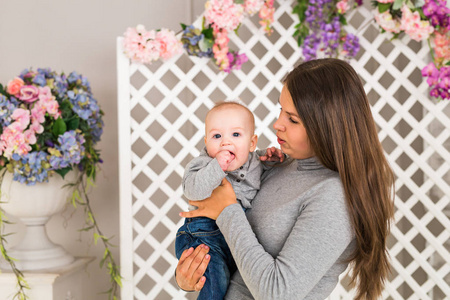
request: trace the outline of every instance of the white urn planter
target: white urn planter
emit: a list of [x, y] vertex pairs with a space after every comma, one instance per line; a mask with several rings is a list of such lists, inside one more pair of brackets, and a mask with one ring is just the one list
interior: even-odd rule
[[59, 174], [55, 174], [49, 178], [49, 182], [39, 183], [33, 186], [26, 185], [13, 180], [13, 175], [6, 171], [1, 186], [1, 208], [7, 213], [21, 220], [26, 225], [26, 231], [22, 240], [15, 246], [8, 250], [8, 255], [17, 260], [16, 265], [21, 271], [34, 270], [44, 270], [68, 265], [74, 261], [74, 257], [68, 253], [60, 246], [53, 243], [48, 237], [45, 226], [52, 215], [62, 211], [72, 191], [69, 187], [62, 188], [70, 179], [75, 178], [75, 172], [69, 172], [63, 180]]

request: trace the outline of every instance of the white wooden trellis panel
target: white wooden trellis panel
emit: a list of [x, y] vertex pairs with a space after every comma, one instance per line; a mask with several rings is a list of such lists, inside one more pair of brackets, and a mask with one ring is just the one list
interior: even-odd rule
[[[275, 144], [276, 138], [271, 127], [278, 114], [277, 103], [283, 77], [302, 56], [292, 33], [297, 20], [291, 14], [293, 1], [278, 0], [273, 33], [269, 38], [260, 30], [257, 17], [245, 20], [239, 31], [239, 36], [230, 35], [234, 48], [246, 53], [250, 60], [241, 69], [228, 75], [220, 72], [209, 60], [180, 55], [164, 63], [157, 62], [149, 66], [130, 63], [122, 52], [120, 37], [117, 44], [119, 99], [119, 123], [121, 230], [121, 269], [124, 280], [121, 299], [186, 299], [186, 295], [176, 287], [173, 276], [177, 261], [174, 255], [175, 232], [182, 222], [177, 213], [188, 208], [180, 186], [184, 167], [191, 158], [197, 156], [203, 144], [204, 115], [216, 100], [241, 98], [256, 115], [256, 132], [260, 137], [258, 146], [262, 148]], [[450, 294], [450, 255], [449, 250], [450, 224], [448, 213], [450, 206], [450, 102], [429, 99], [427, 83], [420, 77], [420, 71], [428, 60], [428, 48], [421, 46], [407, 37], [389, 42], [389, 37], [380, 34], [374, 23], [362, 24], [373, 18], [370, 11], [361, 7], [349, 17], [348, 31], [356, 33], [358, 27], [361, 46], [360, 54], [352, 64], [360, 75], [371, 102], [380, 137], [396, 176], [396, 221], [389, 242], [393, 271], [383, 295], [383, 299], [443, 299]], [[351, 299], [353, 294], [345, 285], [346, 275], [329, 299]]]

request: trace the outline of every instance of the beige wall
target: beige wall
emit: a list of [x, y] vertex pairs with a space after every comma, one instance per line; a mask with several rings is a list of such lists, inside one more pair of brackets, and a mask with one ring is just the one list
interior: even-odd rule
[[[201, 11], [204, 0], [116, 0], [80, 0], [76, 1], [62, 0], [24, 0], [18, 1], [0, 0], [0, 83], [5, 84], [25, 68], [49, 67], [57, 71], [71, 72], [76, 71], [88, 77], [94, 94], [105, 114], [104, 118], [105, 126], [102, 139], [98, 146], [104, 162], [97, 180], [97, 186], [91, 195], [93, 207], [98, 221], [106, 236], [115, 236], [112, 242], [119, 245], [119, 222], [117, 128], [116, 37], [121, 36], [127, 27], [142, 24], [148, 29], [167, 28], [178, 31], [180, 22], [189, 23], [192, 17], [191, 9], [193, 5]], [[96, 256], [97, 260], [89, 265], [84, 280], [85, 300], [108, 299], [103, 295], [97, 294], [109, 288], [106, 269], [99, 270], [98, 263], [103, 251], [103, 247], [93, 245], [91, 232], [81, 234], [77, 231], [83, 226], [83, 213], [69, 208], [61, 215], [54, 216], [48, 224], [48, 231], [52, 239], [63, 246], [76, 256]], [[21, 233], [22, 226], [10, 226], [11, 231], [19, 232], [11, 240], [10, 245], [14, 245]], [[119, 263], [119, 251], [118, 247], [112, 250]]]

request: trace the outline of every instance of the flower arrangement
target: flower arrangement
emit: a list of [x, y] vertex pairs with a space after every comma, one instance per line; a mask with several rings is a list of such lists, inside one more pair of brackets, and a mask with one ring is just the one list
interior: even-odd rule
[[97, 100], [92, 97], [90, 85], [86, 78], [73, 72], [68, 76], [54, 72], [49, 69], [38, 69], [37, 71], [25, 70], [7, 84], [6, 90], [0, 91], [3, 94], [0, 99], [0, 121], [1, 125], [0, 146], [0, 170], [5, 168], [14, 175], [14, 180], [31, 185], [48, 180], [48, 176], [58, 173], [63, 176], [75, 167], [95, 178], [96, 165], [101, 162], [100, 155], [94, 147], [99, 140], [102, 133], [103, 124], [102, 117], [103, 113], [98, 106]]
[[[108, 269], [112, 278], [113, 286], [110, 294], [114, 297], [121, 279], [118, 270], [110, 251], [108, 239], [101, 234], [91, 209], [87, 192], [88, 188], [93, 185], [99, 165], [102, 161], [99, 152], [95, 147], [102, 134], [104, 124], [102, 119], [103, 113], [92, 94], [90, 85], [86, 77], [73, 72], [67, 76], [48, 69], [26, 69], [20, 75], [8, 82], [5, 87], [0, 84], [0, 172], [11, 172], [14, 180], [24, 184], [31, 185], [48, 181], [49, 176], [65, 176], [69, 171], [77, 169], [79, 174], [76, 182], [69, 185], [75, 188], [72, 198], [73, 206], [79, 205], [83, 206], [86, 214], [86, 229], [93, 229], [95, 240], [102, 239], [105, 247], [105, 256], [101, 263], [108, 261]], [[18, 279], [19, 287], [18, 298], [25, 298], [23, 289], [27, 286], [24, 282], [23, 275], [15, 266], [14, 261], [7, 253], [4, 246], [5, 240], [1, 234], [0, 246], [3, 257], [9, 262]], [[0, 226], [6, 223], [4, 214], [0, 210]]]
[[422, 1], [400, 0], [379, 0], [372, 2], [376, 8], [375, 15], [375, 19], [377, 23], [381, 28], [383, 32], [390, 32], [395, 39], [403, 32], [416, 41], [428, 40], [432, 57], [432, 61], [422, 69], [422, 76], [427, 78], [427, 83], [431, 87], [430, 96], [440, 99], [450, 99], [450, 10], [447, 6], [446, 0], [428, 0]]
[[304, 60], [307, 61], [315, 59], [319, 57], [341, 57], [348, 59], [355, 57], [359, 50], [359, 40], [355, 35], [346, 32], [343, 26], [347, 24], [345, 14], [351, 9], [362, 5], [362, 0], [357, 0], [354, 2], [351, 0], [343, 0], [339, 1], [333, 0], [298, 0], [296, 5], [293, 9], [293, 14], [298, 15], [300, 21], [296, 26], [296, 30], [293, 36], [297, 38], [298, 46], [302, 46]]
[[181, 24], [182, 28], [181, 36], [179, 40], [174, 32], [166, 29], [146, 31], [142, 25], [139, 25], [135, 28], [128, 28], [125, 33], [123, 45], [125, 54], [134, 61], [148, 64], [160, 58], [164, 60], [180, 53], [183, 47], [187, 54], [193, 56], [211, 58], [221, 71], [229, 73], [233, 70], [238, 70], [248, 59], [244, 53], [240, 54], [236, 51], [229, 49], [229, 32], [233, 31], [237, 32], [238, 28], [245, 17], [254, 15], [259, 11], [260, 23], [267, 35], [272, 32], [271, 25], [273, 22], [274, 6], [274, 0], [210, 0], [205, 3], [205, 10], [203, 18], [202, 27], [198, 28], [192, 25]]

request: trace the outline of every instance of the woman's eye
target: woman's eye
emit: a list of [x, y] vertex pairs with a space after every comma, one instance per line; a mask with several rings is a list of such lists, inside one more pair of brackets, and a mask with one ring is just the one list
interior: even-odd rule
[[297, 124], [300, 123], [296, 121], [291, 118], [289, 118], [289, 119], [291, 123]]
[[233, 132], [233, 137], [239, 137], [240, 135], [240, 133], [235, 132], [234, 134]]
[[216, 134], [212, 136], [214, 137], [213, 138], [217, 139], [221, 137], [221, 135], [220, 134]]

